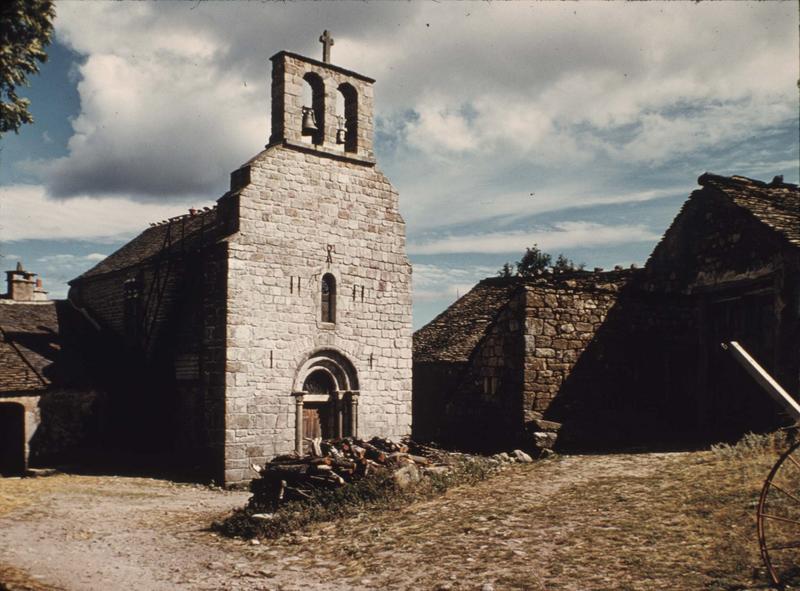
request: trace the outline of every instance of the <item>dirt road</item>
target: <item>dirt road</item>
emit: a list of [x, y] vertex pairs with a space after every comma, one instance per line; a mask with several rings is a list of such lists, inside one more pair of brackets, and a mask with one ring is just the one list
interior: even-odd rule
[[476, 486], [452, 489], [439, 498], [414, 504], [400, 511], [363, 515], [335, 523], [317, 525], [274, 542], [254, 543], [220, 538], [206, 529], [212, 521], [245, 502], [249, 494], [141, 478], [60, 475], [33, 479], [0, 479], [0, 580], [10, 589], [120, 590], [417, 589], [539, 589], [567, 590], [742, 589], [759, 584], [750, 580], [759, 567], [750, 507], [759, 479], [772, 457], [751, 458], [741, 464], [706, 453], [692, 453], [564, 457], [530, 465], [517, 465]]

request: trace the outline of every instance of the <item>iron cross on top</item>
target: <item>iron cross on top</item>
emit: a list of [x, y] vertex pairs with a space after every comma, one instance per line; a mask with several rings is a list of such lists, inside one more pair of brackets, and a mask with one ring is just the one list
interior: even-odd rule
[[328, 30], [324, 30], [323, 34], [319, 37], [319, 42], [323, 44], [323, 63], [330, 63], [330, 49], [334, 44], [334, 39], [330, 34]]

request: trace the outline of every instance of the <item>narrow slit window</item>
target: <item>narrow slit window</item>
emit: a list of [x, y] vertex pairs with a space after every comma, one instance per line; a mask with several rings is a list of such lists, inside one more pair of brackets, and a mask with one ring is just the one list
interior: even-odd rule
[[326, 274], [322, 277], [321, 284], [321, 318], [322, 322], [335, 323], [336, 293], [336, 281], [332, 274]]

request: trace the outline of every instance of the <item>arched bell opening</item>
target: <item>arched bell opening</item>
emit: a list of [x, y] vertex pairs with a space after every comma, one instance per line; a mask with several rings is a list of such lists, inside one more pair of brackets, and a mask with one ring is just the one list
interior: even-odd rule
[[321, 77], [313, 72], [309, 72], [304, 75], [302, 115], [301, 126], [301, 134], [304, 139], [316, 145], [321, 145], [324, 140], [325, 118], [325, 109], [324, 105], [325, 99], [324, 83]]
[[16, 475], [24, 473], [26, 468], [25, 447], [25, 409], [22, 404], [3, 401], [0, 405], [0, 475]]
[[338, 88], [336, 95], [337, 100], [336, 104], [337, 124], [336, 144], [343, 146], [345, 152], [357, 152], [358, 148], [358, 94], [356, 89], [351, 85], [347, 83], [342, 83]]
[[301, 366], [298, 371], [295, 390], [296, 418], [295, 449], [299, 454], [308, 451], [310, 440], [315, 438], [332, 439], [357, 435], [358, 419], [358, 381], [353, 364], [340, 353], [332, 350], [323, 350], [311, 355]]

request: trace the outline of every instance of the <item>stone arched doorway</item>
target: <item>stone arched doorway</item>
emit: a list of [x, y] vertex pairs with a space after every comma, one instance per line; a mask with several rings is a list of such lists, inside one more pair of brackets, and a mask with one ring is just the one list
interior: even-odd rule
[[20, 403], [0, 402], [0, 474], [7, 475], [22, 474], [25, 470], [25, 409]]
[[298, 370], [293, 393], [296, 405], [295, 448], [298, 453], [302, 453], [307, 447], [309, 439], [317, 437], [328, 439], [357, 435], [358, 415], [358, 398], [359, 394], [357, 374], [354, 366], [342, 353], [329, 349], [318, 351], [309, 356]]

